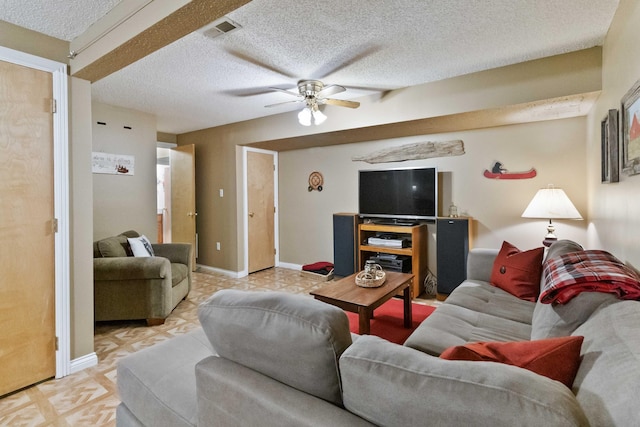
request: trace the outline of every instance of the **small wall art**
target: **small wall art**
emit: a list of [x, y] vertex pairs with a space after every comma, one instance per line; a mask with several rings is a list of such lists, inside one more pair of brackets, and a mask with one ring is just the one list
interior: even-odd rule
[[130, 175], [134, 175], [134, 171], [135, 157], [131, 155], [112, 154], [100, 152], [92, 152], [92, 172], [98, 174]]
[[638, 80], [630, 90], [626, 93], [621, 102], [621, 121], [623, 150], [623, 172], [629, 175], [635, 175], [640, 173], [640, 123], [639, 119], [640, 113], [640, 80]]
[[612, 183], [619, 182], [619, 166], [618, 121], [618, 111], [615, 109], [610, 109], [601, 123], [601, 181], [604, 183]]
[[485, 169], [483, 174], [486, 178], [493, 179], [508, 179], [512, 180], [519, 179], [527, 179], [534, 178], [537, 174], [536, 168], [532, 168], [526, 171], [514, 172], [509, 172], [504, 166], [501, 162], [497, 161], [492, 166], [491, 170]]
[[308, 183], [309, 184], [308, 189], [309, 192], [316, 190], [320, 192], [323, 190], [323, 177], [321, 173], [317, 171], [313, 171], [309, 176]]

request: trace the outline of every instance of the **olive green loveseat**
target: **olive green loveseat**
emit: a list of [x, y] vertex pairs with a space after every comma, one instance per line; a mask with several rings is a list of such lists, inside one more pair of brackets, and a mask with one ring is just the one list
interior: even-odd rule
[[94, 295], [95, 321], [124, 320], [145, 319], [148, 325], [162, 324], [179, 302], [187, 296], [191, 288], [192, 273], [191, 256], [191, 245], [186, 243], [151, 244], [153, 256], [133, 256], [128, 238], [137, 238], [141, 236], [135, 231], [128, 231], [119, 235], [99, 240], [94, 242]]

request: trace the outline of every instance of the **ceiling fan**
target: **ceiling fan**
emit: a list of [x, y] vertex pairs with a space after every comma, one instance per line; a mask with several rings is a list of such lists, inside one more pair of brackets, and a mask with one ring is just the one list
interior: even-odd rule
[[279, 88], [271, 87], [269, 89], [287, 94], [299, 98], [299, 99], [266, 105], [265, 107], [269, 108], [291, 103], [305, 103], [305, 106], [297, 116], [301, 125], [311, 126], [312, 119], [317, 126], [326, 120], [326, 116], [320, 111], [319, 106], [326, 104], [350, 108], [359, 108], [360, 102], [329, 98], [329, 96], [346, 91], [345, 87], [338, 85], [324, 85], [320, 80], [300, 80], [297, 85], [298, 89], [298, 93]]

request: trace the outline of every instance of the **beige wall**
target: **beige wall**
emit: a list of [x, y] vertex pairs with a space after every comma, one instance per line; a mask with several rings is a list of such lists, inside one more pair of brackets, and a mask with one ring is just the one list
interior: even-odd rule
[[588, 161], [588, 174], [586, 183], [589, 193], [589, 212], [590, 220], [589, 233], [590, 247], [603, 248], [611, 252], [622, 260], [640, 268], [640, 246], [635, 239], [640, 235], [640, 176], [628, 176], [621, 172], [620, 183], [602, 184], [600, 176], [600, 124], [609, 109], [620, 109], [621, 99], [640, 77], [640, 45], [638, 35], [640, 24], [640, 2], [633, 0], [621, 0], [604, 44], [603, 53], [603, 88], [601, 96], [590, 114], [587, 133]]
[[70, 255], [71, 259], [71, 358], [76, 358], [92, 353], [94, 349], [93, 334], [93, 250], [92, 246], [93, 224], [93, 191], [91, 171], [92, 130], [91, 125], [91, 87], [88, 81], [70, 77], [70, 146], [69, 150], [70, 188], [71, 251]]
[[69, 42], [52, 37], [20, 27], [10, 23], [0, 20], [0, 45], [9, 48], [41, 57], [68, 64]]
[[[157, 242], [156, 163], [156, 116], [98, 103], [92, 103], [93, 151], [134, 156], [134, 175], [93, 174], [93, 236], [95, 240], [117, 234], [132, 229], [147, 236], [152, 242]], [[100, 125], [96, 122], [103, 122], [107, 125]], [[125, 129], [126, 125], [132, 129]]]
[[[443, 180], [442, 202], [440, 212], [446, 214], [451, 201], [457, 205], [461, 215], [474, 217], [475, 247], [498, 247], [504, 239], [524, 249], [540, 246], [546, 231], [546, 220], [521, 219], [521, 214], [537, 190], [551, 183], [564, 189], [584, 216], [587, 211], [586, 189], [583, 184], [586, 176], [585, 117], [550, 121], [464, 132], [284, 152], [279, 154], [280, 261], [296, 264], [333, 260], [332, 214], [338, 212], [358, 212], [358, 170], [409, 167], [437, 167]], [[355, 156], [361, 156], [383, 148], [424, 141], [444, 141], [458, 138], [464, 141], [465, 154], [460, 156], [373, 165], [350, 160]], [[495, 180], [484, 178], [481, 173], [499, 159], [509, 171], [523, 171], [535, 166], [537, 173], [536, 178], [523, 180]], [[558, 236], [586, 242], [586, 221], [557, 221], [556, 229]], [[323, 192], [307, 191], [308, 176], [313, 171], [320, 171], [324, 177]], [[428, 245], [430, 269], [435, 273], [435, 226], [428, 226], [431, 234]]]
[[[601, 48], [591, 49], [477, 73], [391, 92], [383, 97], [364, 99], [360, 108], [353, 110], [329, 106], [325, 109], [328, 119], [322, 126], [307, 128], [299, 125], [294, 112], [178, 135], [178, 144], [196, 144], [196, 175], [199, 247], [198, 263], [225, 270], [240, 271], [244, 267], [242, 229], [242, 170], [238, 145], [249, 145], [254, 142], [303, 135], [315, 132], [325, 132], [510, 105], [601, 90]], [[280, 262], [297, 264], [332, 259], [331, 240], [331, 213], [358, 209], [355, 203], [355, 172], [358, 166], [348, 160], [353, 154], [410, 141], [445, 140], [454, 136], [466, 139], [468, 154], [461, 159], [440, 161], [451, 172], [458, 185], [491, 165], [491, 160], [501, 160], [511, 171], [538, 167], [542, 176], [525, 183], [515, 183], [512, 188], [528, 188], [533, 198], [534, 190], [551, 182], [542, 179], [555, 179], [554, 185], [569, 187], [566, 191], [573, 191], [573, 176], [585, 177], [584, 126], [574, 124], [584, 118], [553, 123], [468, 132], [363, 143], [343, 147], [337, 146], [280, 153]], [[479, 209], [478, 244], [495, 245], [499, 235], [518, 236], [518, 232], [510, 232], [511, 225], [498, 222], [496, 218], [512, 217], [513, 212], [504, 213], [499, 207]], [[571, 152], [572, 162], [570, 166], [577, 174], [543, 172], [546, 153], [566, 152]], [[321, 193], [306, 193], [308, 173], [325, 167], [329, 168], [327, 189]], [[560, 132], [564, 137], [559, 141], [546, 136], [533, 139], [527, 126], [532, 126], [538, 132]], [[539, 221], [530, 241], [522, 237], [518, 240], [524, 247], [538, 244], [537, 232], [541, 226]], [[454, 202], [473, 215], [476, 208], [470, 204], [474, 200], [462, 198]], [[586, 211], [586, 198], [583, 188], [575, 190], [576, 203]], [[575, 230], [574, 237], [584, 240], [584, 224], [566, 226]], [[492, 198], [509, 197], [503, 188], [497, 186]], [[522, 220], [523, 228], [536, 227], [535, 222]], [[525, 150], [530, 148], [536, 156], [529, 158]], [[219, 198], [217, 191], [224, 188], [225, 198]], [[216, 251], [214, 244], [221, 241], [222, 251]], [[331, 202], [323, 203], [330, 195], [337, 196]], [[540, 143], [547, 151], [540, 150]]]

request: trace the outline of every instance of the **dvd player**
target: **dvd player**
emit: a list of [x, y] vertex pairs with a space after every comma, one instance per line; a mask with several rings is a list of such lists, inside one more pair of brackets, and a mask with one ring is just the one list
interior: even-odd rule
[[369, 257], [369, 260], [372, 260], [378, 264], [384, 269], [406, 273], [410, 272], [412, 268], [411, 257], [403, 255], [395, 255], [394, 258], [388, 257], [388, 254], [377, 254], [379, 255]]

